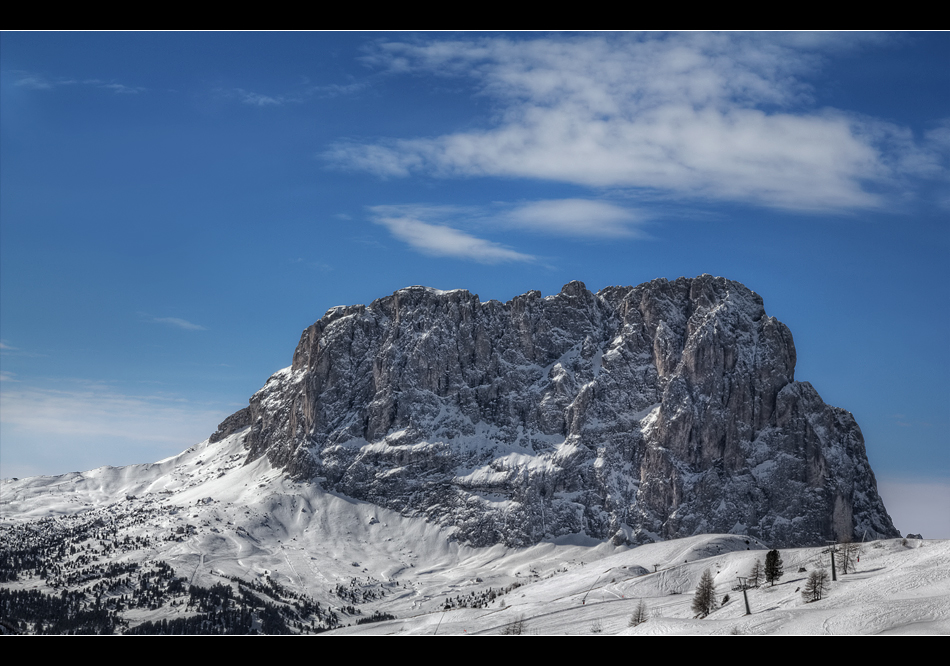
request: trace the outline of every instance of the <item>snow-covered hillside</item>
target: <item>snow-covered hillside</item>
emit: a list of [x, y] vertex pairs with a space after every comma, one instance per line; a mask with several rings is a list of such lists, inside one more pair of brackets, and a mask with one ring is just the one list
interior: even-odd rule
[[[510, 632], [520, 618], [523, 632], [547, 634], [790, 633], [950, 633], [950, 542], [895, 539], [862, 544], [857, 572], [840, 576], [821, 601], [805, 604], [800, 591], [809, 572], [830, 562], [817, 548], [782, 549], [785, 573], [775, 586], [748, 590], [753, 615], [745, 617], [742, 593], [732, 589], [766, 553], [766, 545], [740, 535], [703, 535], [631, 548], [581, 537], [564, 537], [521, 549], [462, 546], [447, 529], [321, 489], [317, 483], [295, 483], [270, 466], [265, 457], [245, 466], [241, 432], [217, 442], [204, 442], [179, 455], [157, 463], [3, 482], [0, 488], [3, 619], [8, 628], [30, 631], [56, 629], [50, 622], [16, 616], [11, 610], [14, 591], [32, 591], [72, 600], [71, 613], [94, 619], [112, 613], [112, 630], [119, 633], [166, 620], [166, 627], [185, 627], [184, 618], [201, 618], [201, 631], [235, 630], [224, 609], [245, 608], [244, 630], [299, 633], [331, 629], [335, 633], [472, 634]], [[693, 619], [691, 603], [696, 584], [706, 568], [714, 575], [718, 602], [728, 593], [730, 601], [703, 620]], [[635, 627], [627, 626], [641, 599], [646, 605], [648, 621]], [[356, 625], [374, 616], [384, 621]], [[213, 588], [218, 596], [201, 596]]]

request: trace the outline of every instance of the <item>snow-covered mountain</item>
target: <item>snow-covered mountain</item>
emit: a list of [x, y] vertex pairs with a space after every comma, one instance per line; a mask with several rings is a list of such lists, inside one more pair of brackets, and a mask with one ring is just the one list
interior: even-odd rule
[[275, 374], [245, 408], [221, 424], [212, 441], [246, 428], [247, 463], [264, 456], [295, 480], [317, 479], [328, 489], [454, 528], [454, 536], [467, 544], [524, 546], [571, 533], [635, 544], [705, 533], [743, 533], [778, 546], [819, 544], [831, 539], [898, 537], [878, 494], [860, 430], [849, 412], [826, 405], [809, 383], [794, 381], [796, 354], [790, 330], [765, 313], [761, 297], [737, 282], [705, 275], [693, 279], [657, 280], [635, 287], [609, 287], [594, 295], [577, 281], [548, 298], [532, 291], [505, 303], [486, 301], [466, 291], [409, 287], [365, 306], [335, 307], [303, 333], [290, 367]]
[[[592, 292], [576, 281], [549, 298], [533, 292], [503, 304], [458, 291], [410, 287], [366, 306], [336, 307], [304, 332], [290, 367], [279, 372], [209, 439], [161, 462], [2, 482], [0, 493], [0, 628], [12, 631], [306, 633], [310, 632], [459, 633], [515, 631], [523, 615], [529, 631], [548, 633], [950, 632], [950, 543], [898, 539], [864, 544], [859, 569], [833, 585], [828, 599], [806, 605], [797, 588], [828, 556], [811, 544], [899, 537], [877, 494], [860, 430], [848, 412], [825, 405], [810, 385], [794, 381], [795, 350], [788, 328], [765, 314], [760, 297], [734, 281], [702, 276]], [[706, 620], [694, 620], [689, 599], [703, 571], [711, 568], [720, 598], [773, 547], [783, 548], [787, 575], [776, 587], [750, 590], [755, 618], [743, 618], [737, 594]], [[640, 599], [649, 606], [649, 623], [627, 627]]]

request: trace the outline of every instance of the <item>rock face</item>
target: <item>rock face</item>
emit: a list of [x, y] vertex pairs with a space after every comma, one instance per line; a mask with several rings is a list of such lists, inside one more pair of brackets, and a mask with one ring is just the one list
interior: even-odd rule
[[290, 367], [273, 375], [245, 408], [225, 421], [213, 438], [246, 429], [247, 461], [265, 456], [296, 479], [318, 479], [329, 489], [456, 528], [456, 537], [474, 545], [526, 545], [555, 536], [581, 532], [596, 538], [636, 543], [708, 533], [745, 533], [778, 547], [823, 543], [825, 539], [899, 537], [878, 495], [860, 429], [849, 412], [825, 404], [809, 383], [793, 381], [796, 355], [790, 331], [765, 313], [761, 297], [737, 282], [705, 275], [693, 279], [657, 280], [634, 287], [609, 287], [594, 295], [579, 281], [546, 298], [535, 290], [506, 302], [486, 301], [466, 291], [409, 287], [365, 306], [335, 307], [303, 333]]

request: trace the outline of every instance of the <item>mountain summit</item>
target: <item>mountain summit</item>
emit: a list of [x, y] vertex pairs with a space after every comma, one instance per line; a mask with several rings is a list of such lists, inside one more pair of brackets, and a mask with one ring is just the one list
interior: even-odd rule
[[590, 292], [582, 282], [571, 282], [551, 297], [532, 290], [505, 303], [481, 300], [469, 291], [408, 287], [370, 304], [335, 307], [304, 331], [289, 367], [273, 375], [245, 408], [223, 421], [211, 442], [243, 431], [247, 464], [263, 457], [297, 480], [319, 480], [325, 488], [454, 528], [455, 539], [475, 545], [526, 546], [548, 538], [577, 533], [621, 543], [641, 543], [705, 533], [745, 533], [778, 547], [818, 544], [830, 539], [899, 537], [879, 497], [860, 429], [849, 412], [825, 404], [810, 383], [794, 381], [796, 352], [789, 328], [765, 313], [761, 297], [736, 281], [705, 275]]

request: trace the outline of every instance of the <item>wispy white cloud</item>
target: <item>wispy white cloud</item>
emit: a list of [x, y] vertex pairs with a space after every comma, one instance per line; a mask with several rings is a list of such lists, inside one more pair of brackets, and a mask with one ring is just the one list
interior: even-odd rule
[[[15, 84], [16, 86], [34, 90], [51, 90], [56, 84], [55, 84], [40, 76], [34, 75], [22, 75], [16, 80]], [[59, 85], [60, 85], [66, 82], [60, 82]]]
[[406, 243], [419, 252], [430, 256], [449, 257], [491, 264], [510, 262], [527, 262], [534, 261], [535, 257], [515, 251], [497, 243], [480, 238], [450, 226], [422, 221], [418, 215], [413, 215], [407, 207], [388, 207], [382, 206], [371, 209], [375, 215], [374, 222], [387, 228], [394, 237]]
[[348, 84], [333, 84], [317, 86], [313, 86], [307, 89], [307, 93], [321, 98], [332, 98], [355, 94], [362, 91], [367, 87], [367, 83], [363, 82], [355, 82]]
[[23, 348], [13, 346], [0, 340], [0, 353], [11, 356], [34, 358], [47, 356], [44, 354], [24, 350]]
[[950, 118], [945, 118], [940, 120], [935, 128], [927, 132], [927, 139], [933, 148], [945, 157], [950, 157]]
[[925, 168], [933, 175], [941, 178], [945, 181], [950, 181], [950, 118], [944, 118], [937, 123], [935, 128], [926, 132], [924, 146], [927, 156]]
[[338, 84], [322, 85], [318, 86], [306, 85], [291, 92], [280, 94], [264, 94], [239, 88], [234, 88], [227, 90], [219, 88], [214, 91], [220, 95], [236, 99], [245, 104], [260, 107], [274, 107], [292, 103], [303, 103], [309, 98], [333, 98], [353, 94], [365, 88], [366, 84], [361, 82], [342, 85]]
[[644, 220], [644, 216], [626, 208], [608, 202], [583, 199], [563, 199], [538, 201], [520, 205], [507, 214], [507, 220], [514, 226], [548, 234], [588, 238], [615, 238], [644, 236], [638, 227]]
[[16, 86], [34, 90], [52, 90], [58, 87], [65, 86], [83, 85], [97, 87], [118, 94], [136, 94], [147, 91], [146, 87], [136, 86], [130, 86], [112, 81], [96, 79], [86, 79], [82, 80], [59, 78], [52, 79], [32, 73], [19, 72], [15, 82]]
[[421, 170], [427, 166], [426, 159], [414, 145], [412, 141], [402, 141], [384, 140], [377, 144], [363, 144], [346, 141], [337, 142], [321, 155], [330, 163], [347, 170], [366, 171], [382, 178], [409, 176], [412, 171]]
[[146, 91], [146, 88], [139, 86], [129, 86], [122, 84], [111, 82], [96, 81], [87, 81], [83, 83], [93, 84], [101, 88], [109, 90], [117, 94], [137, 94]]
[[836, 50], [857, 39], [846, 35], [764, 35], [691, 33], [668, 35], [610, 35], [522, 40], [503, 38], [417, 43], [381, 42], [366, 60], [389, 71], [474, 78], [480, 94], [494, 99], [498, 110], [492, 127], [429, 138], [389, 139], [371, 143], [340, 142], [324, 154], [336, 165], [396, 178], [418, 171], [437, 176], [499, 176], [537, 178], [595, 187], [620, 187], [759, 204], [779, 208], [824, 211], [879, 207], [885, 201], [879, 189], [895, 185], [902, 171], [933, 169], [925, 151], [901, 128], [840, 111], [811, 109], [811, 91], [802, 78], [820, 64], [819, 50], [833, 44]]
[[207, 330], [206, 328], [183, 319], [172, 317], [154, 317], [146, 315], [142, 315], [146, 320], [155, 323], [165, 324], [185, 330]]
[[[135, 462], [151, 462], [178, 452], [207, 437], [226, 415], [226, 411], [167, 396], [155, 395], [132, 395], [108, 386], [87, 383], [73, 388], [56, 389], [40, 388], [20, 382], [2, 381], [0, 385], [0, 433], [3, 443], [0, 460], [3, 475], [18, 476], [55, 473], [92, 468], [105, 464], [127, 464]], [[69, 385], [68, 379], [58, 384]]]
[[266, 95], [249, 91], [240, 88], [236, 88], [231, 91], [231, 94], [243, 103], [248, 105], [261, 107], [274, 106], [280, 106], [289, 102], [298, 101], [294, 98], [282, 95], [276, 96]]
[[183, 400], [160, 396], [127, 395], [99, 384], [73, 390], [54, 390], [23, 386], [3, 389], [0, 422], [34, 434], [88, 436], [112, 436], [140, 440], [166, 442], [187, 442], [221, 416], [221, 412], [196, 407]]
[[608, 201], [573, 198], [556, 200], [545, 200], [513, 204], [498, 202], [486, 207], [439, 206], [419, 204], [378, 206], [369, 208], [374, 222], [386, 227], [393, 236], [420, 252], [433, 256], [447, 256], [487, 263], [514, 261], [537, 261], [537, 256], [522, 253], [471, 233], [471, 229], [477, 228], [482, 235], [505, 231], [528, 232], [532, 235], [563, 236], [596, 240], [647, 237], [642, 228], [647, 216], [640, 212]]
[[318, 261], [310, 261], [300, 257], [287, 259], [289, 263], [303, 265], [319, 270], [322, 272], [329, 272], [333, 271], [333, 266], [324, 262]]

